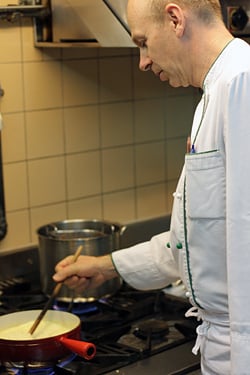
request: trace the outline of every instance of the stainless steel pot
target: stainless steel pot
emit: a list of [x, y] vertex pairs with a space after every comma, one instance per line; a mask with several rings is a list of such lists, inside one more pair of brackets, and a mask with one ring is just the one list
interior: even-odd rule
[[[83, 245], [82, 255], [100, 256], [111, 253], [113, 251], [119, 249], [120, 243], [120, 236], [122, 235], [124, 227], [118, 224], [115, 224], [104, 221], [92, 220], [66, 220], [48, 224], [39, 228], [37, 231], [39, 242], [39, 251], [40, 269], [41, 285], [43, 290], [46, 294], [50, 295], [53, 289], [54, 285], [52, 278], [55, 266], [58, 262], [67, 256], [73, 254], [79, 245]], [[78, 294], [72, 295], [73, 292], [65, 286], [62, 287], [58, 295], [58, 300], [67, 301], [71, 301], [74, 296], [74, 301], [91, 301], [114, 294], [121, 286], [122, 281], [119, 277], [108, 281], [96, 289], [90, 290], [80, 295]]]

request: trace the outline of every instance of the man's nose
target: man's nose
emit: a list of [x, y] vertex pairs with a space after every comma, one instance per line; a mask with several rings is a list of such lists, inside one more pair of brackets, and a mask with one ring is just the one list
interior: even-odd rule
[[140, 59], [139, 66], [140, 70], [145, 71], [151, 70], [152, 61], [151, 60], [149, 57], [145, 56], [141, 53], [140, 55]]

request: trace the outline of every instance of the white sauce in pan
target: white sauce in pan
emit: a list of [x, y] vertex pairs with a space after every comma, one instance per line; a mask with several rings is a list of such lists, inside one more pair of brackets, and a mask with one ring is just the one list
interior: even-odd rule
[[13, 321], [13, 325], [0, 330], [0, 339], [11, 340], [24, 340], [41, 339], [55, 336], [63, 334], [68, 329], [65, 329], [65, 325], [52, 321], [46, 320], [42, 320], [39, 324], [32, 336], [29, 331], [35, 320], [16, 325]]

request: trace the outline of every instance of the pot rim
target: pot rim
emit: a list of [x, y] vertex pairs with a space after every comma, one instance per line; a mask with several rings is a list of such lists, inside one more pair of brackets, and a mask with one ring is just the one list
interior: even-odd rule
[[[100, 236], [91, 236], [87, 237], [83, 236], [75, 237], [73, 240], [76, 241], [90, 241], [97, 240], [102, 238], [111, 236], [117, 233], [119, 233], [121, 236], [124, 231], [125, 227], [121, 224], [116, 222], [112, 222], [104, 220], [92, 219], [66, 219], [59, 221], [51, 222], [39, 227], [36, 232], [39, 237], [55, 241], [72, 241], [73, 238], [57, 238], [55, 234], [57, 231], [61, 231], [65, 230], [65, 232], [70, 231], [74, 232], [88, 230], [94, 230], [100, 232]], [[79, 225], [79, 228], [73, 227], [74, 224]], [[96, 227], [92, 227], [90, 226], [100, 225], [100, 228]], [[103, 226], [108, 229], [107, 233], [103, 227]], [[67, 229], [67, 225], [69, 226]]]

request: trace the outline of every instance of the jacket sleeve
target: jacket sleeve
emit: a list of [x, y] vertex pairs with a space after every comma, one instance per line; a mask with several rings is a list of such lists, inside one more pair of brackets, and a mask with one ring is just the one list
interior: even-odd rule
[[169, 231], [161, 234], [154, 236], [150, 241], [138, 244], [129, 248], [116, 251], [112, 253], [113, 262], [117, 271], [126, 282], [136, 289], [145, 290], [159, 289], [165, 287], [179, 278], [177, 266], [170, 250], [167, 246], [167, 244], [169, 237]]
[[250, 106], [250, 72], [243, 73], [232, 81], [227, 91], [228, 95], [228, 102], [225, 123], [226, 166], [227, 182], [227, 258], [228, 280], [229, 313], [230, 319], [231, 341], [231, 374], [245, 374], [249, 372], [250, 358], [250, 307], [249, 296], [250, 274], [250, 114], [249, 110]]

